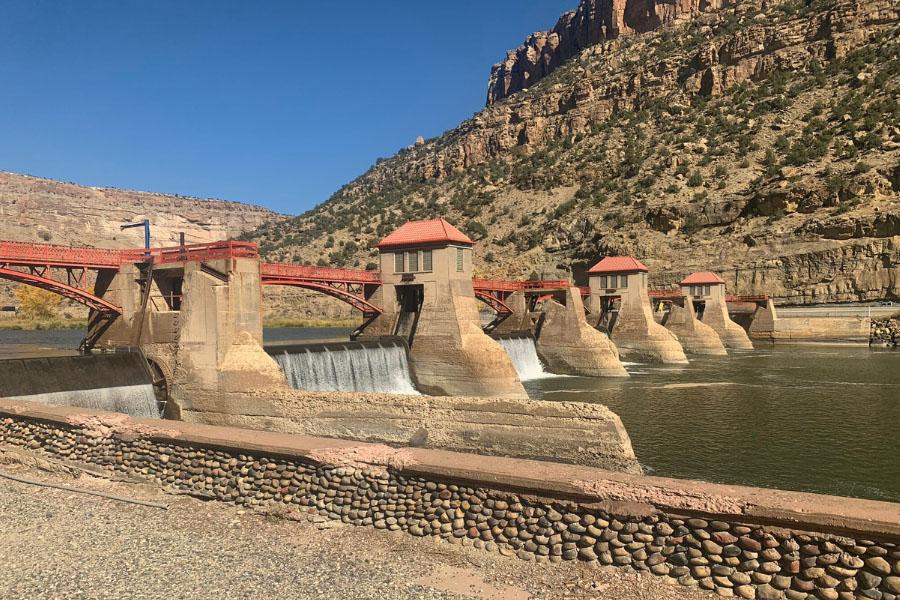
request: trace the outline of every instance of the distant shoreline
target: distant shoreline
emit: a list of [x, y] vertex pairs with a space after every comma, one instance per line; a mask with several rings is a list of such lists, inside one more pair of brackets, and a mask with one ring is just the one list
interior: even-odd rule
[[[87, 329], [87, 319], [60, 319], [36, 320], [16, 318], [1, 318], [0, 323], [0, 330], [15, 331], [64, 330]], [[359, 321], [355, 319], [304, 319], [274, 318], [264, 320], [264, 328], [272, 329], [287, 328], [352, 328], [359, 325]]]

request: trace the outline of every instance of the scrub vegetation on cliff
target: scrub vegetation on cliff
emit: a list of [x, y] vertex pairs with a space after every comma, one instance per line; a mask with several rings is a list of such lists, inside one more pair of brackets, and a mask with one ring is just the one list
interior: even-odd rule
[[693, 269], [718, 269], [737, 292], [764, 291], [792, 302], [849, 301], [900, 295], [900, 107], [897, 100], [900, 65], [898, 6], [889, 0], [789, 0], [771, 3], [739, 2], [643, 33], [635, 32], [589, 46], [525, 90], [500, 99], [444, 136], [408, 147], [374, 166], [319, 207], [292, 220], [265, 224], [252, 235], [271, 259], [362, 267], [373, 261], [375, 241], [407, 220], [444, 215], [479, 240], [478, 270], [521, 278], [529, 273], [568, 270], [579, 280], [586, 266], [603, 254], [634, 254], [650, 265], [657, 284], [669, 284]]

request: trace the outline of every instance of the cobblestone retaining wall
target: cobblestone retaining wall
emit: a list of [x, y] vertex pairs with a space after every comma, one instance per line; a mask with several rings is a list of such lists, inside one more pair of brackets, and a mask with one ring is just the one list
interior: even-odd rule
[[[325, 444], [317, 460], [315, 450], [304, 456], [278, 445], [297, 437], [248, 431], [173, 423], [130, 420], [122, 417], [76, 415], [72, 410], [40, 408], [39, 415], [60, 414], [59, 418], [43, 418], [5, 409], [0, 402], [0, 442], [150, 480], [168, 488], [192, 491], [218, 500], [247, 506], [296, 505], [353, 525], [403, 531], [416, 536], [440, 536], [459, 543], [529, 561], [551, 562], [577, 560], [629, 567], [710, 590], [724, 597], [803, 600], [865, 598], [887, 600], [900, 599], [900, 523], [847, 536], [846, 520], [835, 518], [836, 528], [807, 529], [813, 521], [790, 528], [732, 514], [678, 514], [648, 505], [561, 494], [550, 489], [540, 494], [521, 492], [495, 472], [479, 482], [434, 474], [423, 476], [414, 455], [382, 446], [342, 445], [339, 441], [302, 437]], [[497, 458], [515, 463], [510, 468], [568, 468], [562, 465]], [[467, 456], [417, 449], [452, 463]], [[638, 476], [622, 476], [635, 483], [651, 479]], [[804, 502], [816, 496], [796, 494]], [[263, 449], [267, 438], [273, 442], [268, 451]], [[607, 473], [581, 467], [581, 472]], [[185, 435], [189, 427], [201, 434]], [[336, 464], [327, 464], [330, 451]]]

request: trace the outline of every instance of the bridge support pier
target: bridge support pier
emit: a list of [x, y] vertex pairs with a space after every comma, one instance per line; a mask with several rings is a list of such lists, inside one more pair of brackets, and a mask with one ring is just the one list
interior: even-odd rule
[[[687, 364], [688, 360], [676, 336], [654, 320], [652, 307], [648, 296], [647, 281], [648, 268], [633, 257], [606, 257], [589, 270], [590, 298], [592, 311], [598, 320], [597, 327], [606, 326], [611, 328], [610, 337], [618, 348], [621, 356], [625, 359], [668, 364]], [[615, 314], [616, 304], [619, 310]]]
[[513, 293], [503, 302], [512, 310], [512, 314], [505, 318], [491, 333], [504, 334], [523, 332], [529, 332], [534, 334], [534, 324], [527, 306], [526, 299], [524, 292], [519, 291]]
[[384, 311], [365, 331], [365, 337], [376, 335], [400, 335], [410, 343], [409, 362], [414, 381], [421, 392], [432, 395], [484, 396], [506, 398], [528, 398], [508, 355], [498, 343], [483, 332], [472, 280], [472, 241], [444, 219], [407, 223], [379, 243], [382, 284], [371, 300]]
[[623, 357], [627, 359], [667, 364], [687, 364], [688, 360], [676, 335], [671, 332], [654, 320], [649, 300], [645, 297], [622, 297], [618, 314], [611, 337]]
[[165, 376], [169, 394], [166, 416], [187, 421], [200, 420], [210, 422], [209, 414], [278, 416], [271, 405], [247, 391], [287, 390], [287, 382], [277, 364], [263, 349], [260, 275], [258, 259], [233, 258], [205, 262], [193, 261], [170, 263], [149, 268], [127, 264], [104, 286], [104, 297], [115, 298], [123, 308], [123, 316], [99, 337], [97, 348], [140, 347]]
[[703, 313], [702, 322], [715, 330], [726, 347], [730, 349], [753, 350], [753, 345], [745, 330], [730, 318], [724, 295], [715, 295], [708, 299]]
[[508, 357], [502, 347], [482, 331], [477, 302], [470, 281], [455, 280], [446, 285], [436, 285], [431, 299], [426, 298], [410, 355], [415, 380], [422, 392], [434, 395], [465, 395], [522, 398], [527, 396]]
[[766, 302], [765, 306], [758, 306], [752, 317], [749, 328], [749, 337], [757, 339], [775, 340], [778, 323], [778, 317], [773, 300], [770, 297]]
[[544, 319], [537, 338], [536, 348], [539, 355], [551, 372], [559, 374], [598, 377], [628, 377], [627, 373], [619, 358], [619, 352], [608, 336], [588, 324], [580, 290], [571, 286], [565, 290], [565, 305], [549, 298], [544, 304]]
[[[403, 309], [404, 287], [385, 283], [372, 299], [385, 310], [366, 330], [363, 337], [401, 335], [410, 342], [409, 364], [416, 387], [424, 394], [446, 396], [484, 396], [510, 398], [526, 398], [527, 394], [519, 381], [513, 365], [501, 346], [482, 331], [476, 298], [469, 279], [458, 278], [443, 282], [433, 281], [424, 283], [422, 288], [423, 296], [418, 315], [407, 315]], [[405, 330], [405, 322], [415, 320], [414, 331]]]
[[670, 306], [670, 311], [664, 323], [665, 328], [675, 334], [686, 352], [696, 354], [722, 356], [728, 354], [725, 346], [717, 333], [713, 328], [697, 319], [692, 300], [689, 296], [682, 296], [681, 301], [673, 301]]

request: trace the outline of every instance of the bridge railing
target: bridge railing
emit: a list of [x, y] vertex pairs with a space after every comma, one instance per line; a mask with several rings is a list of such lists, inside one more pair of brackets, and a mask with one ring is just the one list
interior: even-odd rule
[[320, 267], [287, 264], [263, 263], [261, 267], [261, 275], [265, 278], [291, 279], [337, 283], [368, 284], [381, 284], [380, 273], [373, 271]]
[[524, 289], [529, 290], [551, 290], [566, 289], [572, 285], [566, 280], [539, 280], [533, 281], [529, 280], [524, 282]]
[[0, 241], [0, 262], [13, 265], [28, 265], [58, 267], [98, 269], [118, 269], [122, 264], [142, 262], [152, 257], [155, 263], [159, 264], [186, 261], [197, 261], [244, 257], [255, 258], [259, 255], [257, 243], [226, 241], [172, 247], [144, 249], [103, 249], [42, 244]]
[[726, 295], [726, 302], [766, 302], [769, 300], [769, 296], [766, 293], [761, 295]]
[[498, 280], [479, 278], [473, 278], [473, 287], [477, 290], [481, 291], [500, 292], [513, 292], [531, 290], [555, 290], [566, 289], [572, 285], [566, 280], [527, 280], [523, 281], [503, 280]]
[[55, 266], [60, 267], [117, 269], [121, 263], [121, 251], [90, 248], [77, 248], [55, 245], [0, 241], [0, 262], [15, 265]]
[[164, 264], [177, 262], [213, 260], [236, 258], [257, 258], [259, 255], [258, 244], [250, 242], [224, 241], [163, 248], [152, 248], [148, 250], [121, 250], [122, 263], [135, 263], [145, 261], [152, 257], [154, 264]]
[[472, 278], [473, 287], [477, 290], [492, 291], [514, 292], [523, 290], [522, 282], [516, 281], [494, 280], [479, 278]]
[[664, 299], [678, 299], [686, 295], [685, 293], [680, 290], [649, 290], [647, 295], [651, 298]]

